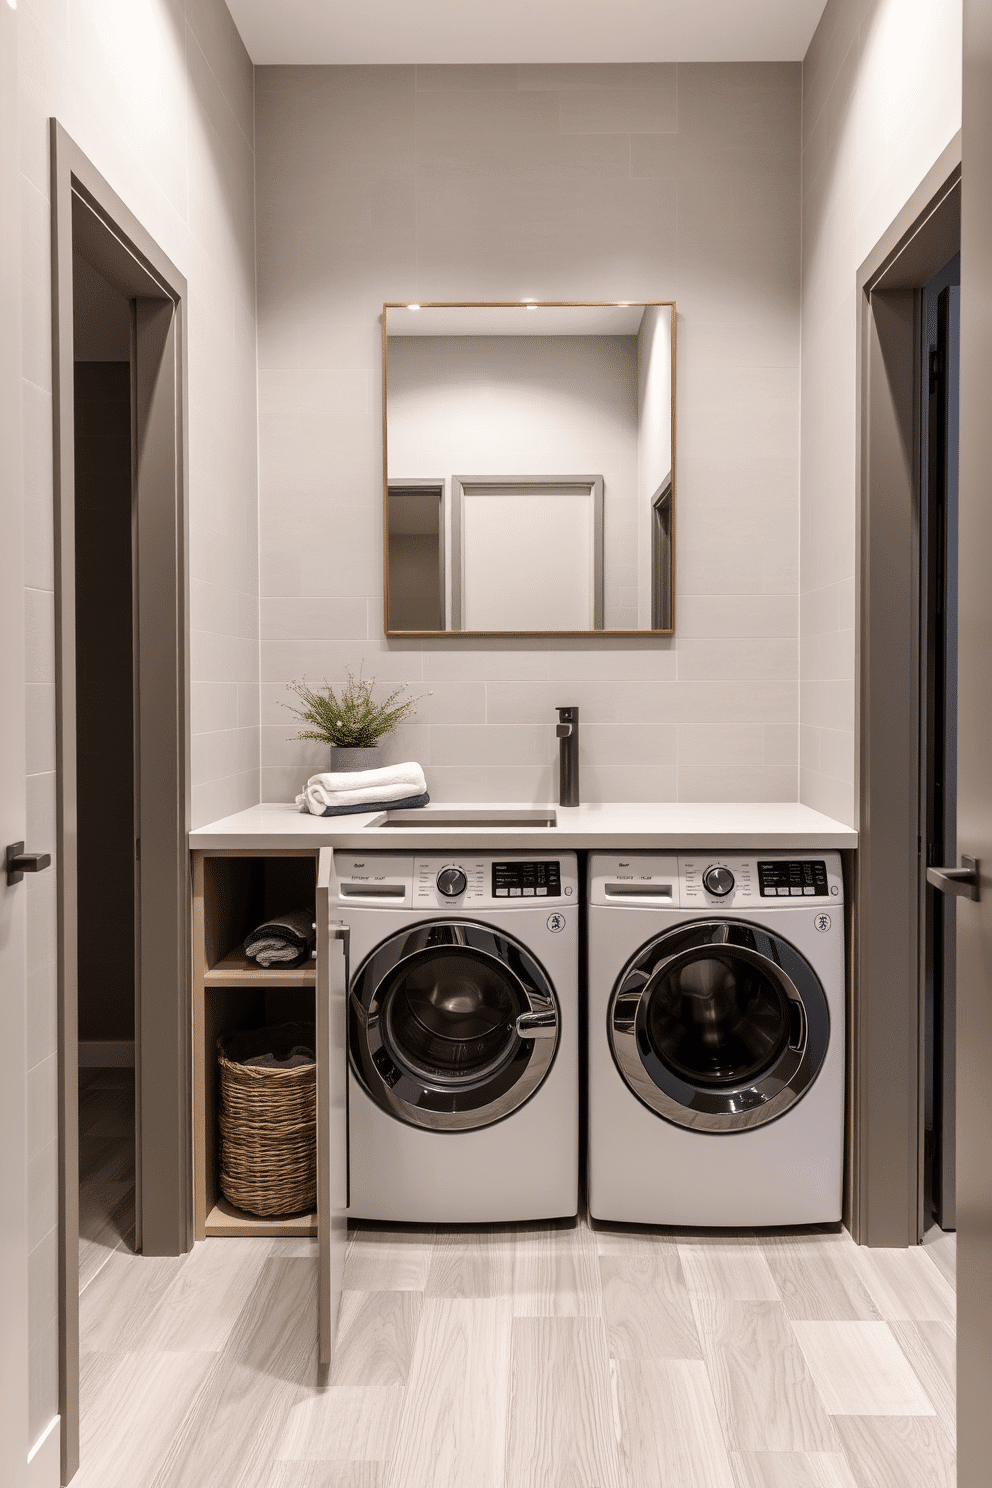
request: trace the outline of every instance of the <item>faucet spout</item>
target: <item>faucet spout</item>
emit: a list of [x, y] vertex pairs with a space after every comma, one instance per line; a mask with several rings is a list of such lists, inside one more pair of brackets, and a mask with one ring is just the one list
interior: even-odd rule
[[556, 735], [559, 741], [559, 805], [566, 807], [579, 806], [579, 708], [570, 706], [558, 706], [559, 721], [556, 727]]

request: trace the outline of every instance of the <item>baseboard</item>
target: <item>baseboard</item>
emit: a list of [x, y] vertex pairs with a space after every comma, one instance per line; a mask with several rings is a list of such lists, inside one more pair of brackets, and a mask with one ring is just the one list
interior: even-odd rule
[[78, 1046], [78, 1063], [80, 1068], [134, 1067], [135, 1061], [134, 1040], [102, 1041], [80, 1040]]
[[27, 1482], [28, 1488], [59, 1488], [61, 1473], [61, 1447], [60, 1416], [56, 1415], [28, 1453], [28, 1467]]

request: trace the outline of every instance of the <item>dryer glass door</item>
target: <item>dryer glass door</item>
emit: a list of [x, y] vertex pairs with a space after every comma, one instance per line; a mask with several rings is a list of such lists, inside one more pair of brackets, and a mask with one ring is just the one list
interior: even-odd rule
[[610, 1037], [615, 1059], [626, 1084], [652, 1109], [677, 1125], [725, 1133], [763, 1124], [783, 1114], [812, 1084], [825, 1058], [829, 1037], [829, 1014], [824, 990], [806, 959], [785, 939], [749, 924], [710, 920], [679, 926], [646, 945], [626, 967], [615, 988], [610, 1009]]
[[349, 1039], [352, 1067], [368, 1094], [384, 1109], [409, 1124], [440, 1130], [465, 1130], [492, 1124], [519, 1108], [536, 1090], [550, 1069], [558, 1043], [558, 1003], [546, 973], [525, 948], [509, 936], [472, 921], [430, 921], [388, 938], [358, 967], [351, 990]]

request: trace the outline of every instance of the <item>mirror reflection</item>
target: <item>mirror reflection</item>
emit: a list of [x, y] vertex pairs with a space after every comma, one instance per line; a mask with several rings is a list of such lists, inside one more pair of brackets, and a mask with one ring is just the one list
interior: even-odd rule
[[385, 406], [384, 431], [384, 585], [386, 634], [663, 633], [674, 631], [674, 560], [675, 304], [670, 302], [553, 305], [530, 302], [521, 304], [385, 305], [383, 315]]

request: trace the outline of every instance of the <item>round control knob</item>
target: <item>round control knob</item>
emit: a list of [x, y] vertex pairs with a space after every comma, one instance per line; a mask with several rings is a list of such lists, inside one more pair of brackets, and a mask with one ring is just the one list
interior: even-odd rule
[[467, 886], [467, 878], [464, 872], [456, 867], [449, 867], [441, 870], [436, 879], [438, 891], [448, 897], [456, 897], [464, 892]]
[[733, 874], [728, 868], [720, 866], [711, 866], [703, 873], [703, 886], [711, 894], [718, 897], [724, 897], [731, 892], [734, 887], [735, 881]]

